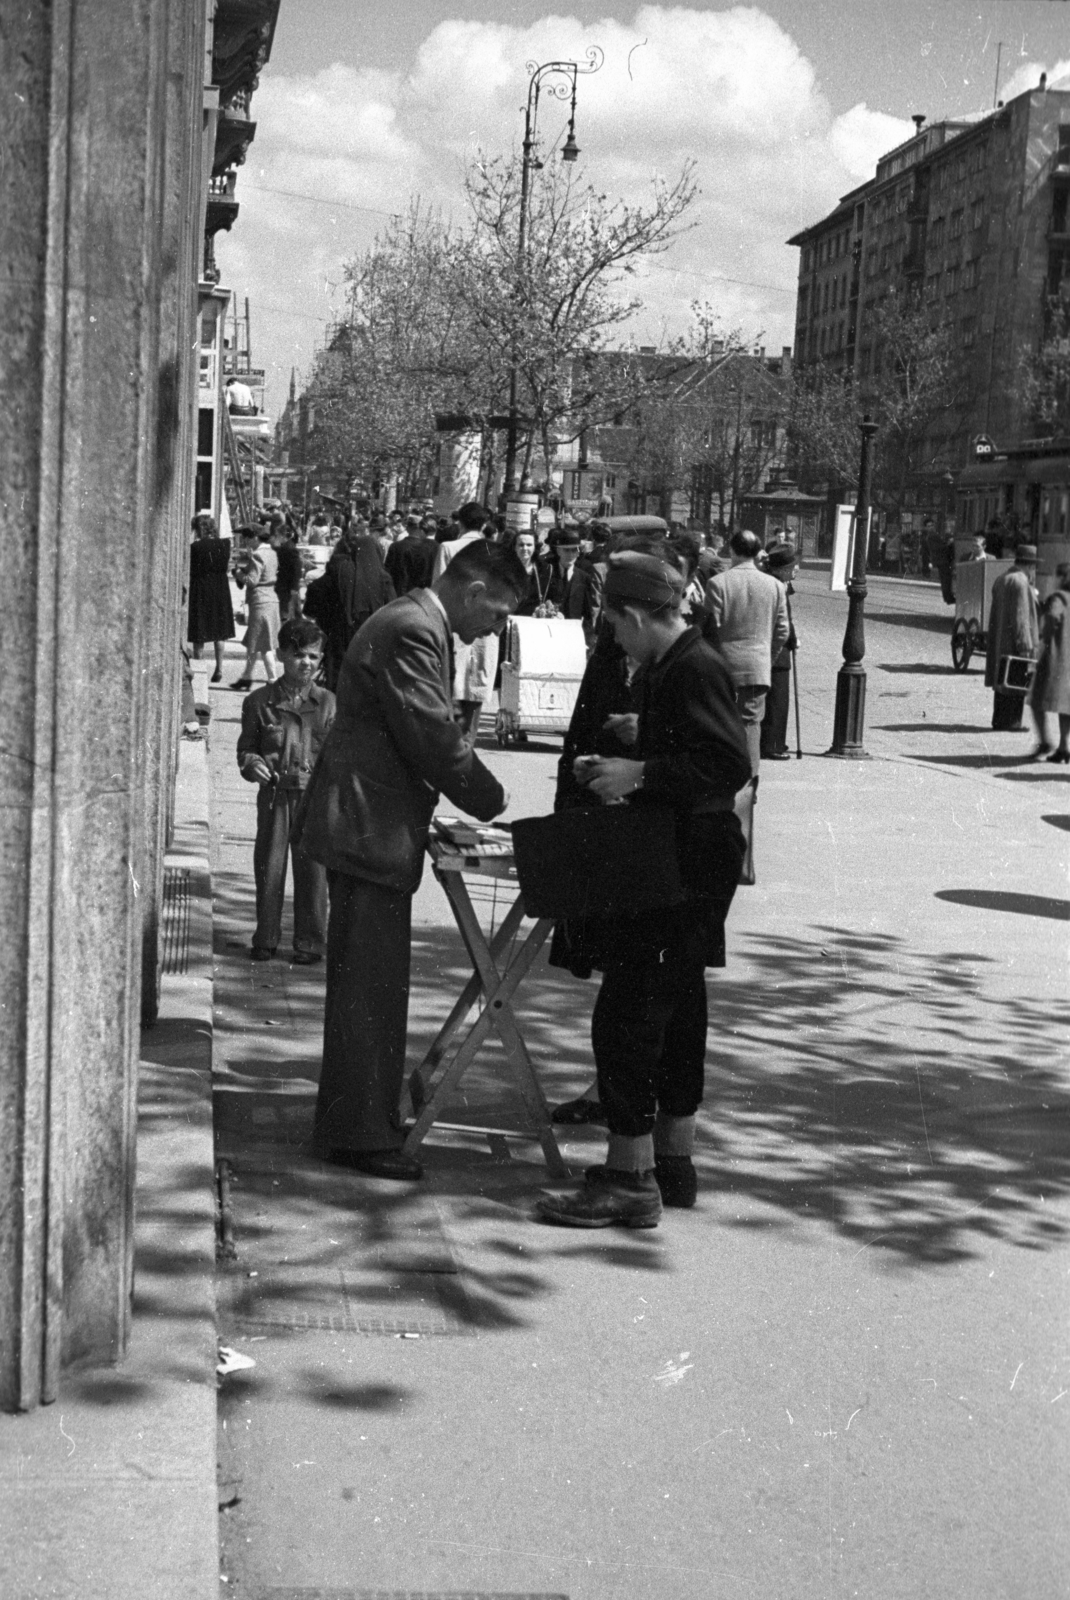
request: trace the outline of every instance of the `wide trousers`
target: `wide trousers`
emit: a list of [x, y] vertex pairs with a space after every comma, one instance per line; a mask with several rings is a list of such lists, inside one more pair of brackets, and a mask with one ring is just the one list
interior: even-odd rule
[[316, 1108], [315, 1145], [322, 1153], [334, 1148], [366, 1152], [400, 1147], [402, 1141], [399, 1105], [405, 1066], [411, 942], [411, 897], [332, 869], [327, 873], [330, 907], [328, 928], [323, 1063]]
[[290, 850], [290, 832], [300, 793], [294, 790], [277, 790], [265, 784], [257, 793], [257, 829], [254, 846], [254, 877], [256, 889], [257, 921], [253, 939], [254, 947], [275, 951], [280, 941], [288, 858], [292, 855], [293, 877], [293, 942], [295, 950], [318, 954], [322, 952], [327, 923], [327, 884], [325, 868], [299, 849]]
[[736, 685], [735, 690], [736, 705], [743, 723], [751, 762], [752, 776], [759, 775], [761, 728], [769, 685], [745, 685]]
[[653, 1131], [657, 1111], [677, 1118], [695, 1114], [703, 1097], [707, 1020], [707, 1000], [704, 965], [697, 960], [671, 958], [667, 960], [620, 961], [606, 967], [592, 1017], [592, 1042], [599, 1092], [611, 1133], [635, 1138]]
[[760, 733], [760, 753], [762, 757], [769, 757], [787, 751], [787, 735], [790, 705], [790, 669], [780, 669], [773, 667], [771, 675], [771, 682], [767, 695]]

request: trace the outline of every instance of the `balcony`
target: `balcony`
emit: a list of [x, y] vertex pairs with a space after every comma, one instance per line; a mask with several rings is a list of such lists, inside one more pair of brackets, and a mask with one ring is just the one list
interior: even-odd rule
[[237, 173], [232, 170], [210, 178], [207, 206], [206, 232], [210, 237], [219, 231], [229, 231], [238, 215], [239, 205], [235, 193]]
[[244, 161], [248, 147], [255, 136], [256, 123], [250, 120], [245, 109], [238, 102], [222, 106], [217, 124], [213, 162], [213, 176], [223, 175], [229, 168], [241, 165]]

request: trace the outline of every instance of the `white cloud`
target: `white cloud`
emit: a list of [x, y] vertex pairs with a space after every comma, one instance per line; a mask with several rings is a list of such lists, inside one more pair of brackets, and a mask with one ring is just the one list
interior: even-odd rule
[[1024, 92], [1038, 88], [1041, 74], [1047, 72], [1048, 87], [1070, 88], [1070, 59], [1061, 59], [1048, 68], [1044, 63], [1029, 61], [1019, 66], [1010, 78], [1000, 83], [1000, 98], [1007, 101]]
[[[710, 299], [727, 322], [775, 347], [791, 341], [797, 254], [783, 240], [833, 207], [839, 196], [871, 174], [877, 157], [909, 135], [912, 126], [859, 105], [835, 118], [810, 65], [788, 33], [757, 8], [706, 11], [645, 5], [629, 23], [609, 19], [587, 28], [574, 18], [548, 16], [525, 28], [463, 20], [441, 23], [425, 39], [407, 76], [337, 64], [307, 79], [266, 72], [253, 104], [259, 131], [237, 188], [242, 208], [233, 236], [217, 241], [225, 281], [252, 301], [255, 356], [287, 380], [291, 363], [306, 367], [323, 320], [339, 307], [343, 259], [370, 243], [386, 212], [404, 210], [415, 193], [446, 211], [460, 211], [463, 162], [479, 148], [495, 152], [519, 149], [529, 60], [584, 59], [588, 47], [598, 45], [606, 55], [600, 72], [580, 78], [577, 123], [583, 174], [608, 194], [639, 199], [655, 174], [672, 177], [691, 158], [702, 192], [694, 214], [698, 225], [639, 278], [647, 307], [637, 332], [647, 340], [684, 328], [691, 299]], [[546, 147], [563, 138], [568, 106], [544, 93], [539, 130]], [[264, 192], [269, 187], [336, 202], [332, 207]], [[273, 383], [269, 404], [281, 404], [282, 385]]]

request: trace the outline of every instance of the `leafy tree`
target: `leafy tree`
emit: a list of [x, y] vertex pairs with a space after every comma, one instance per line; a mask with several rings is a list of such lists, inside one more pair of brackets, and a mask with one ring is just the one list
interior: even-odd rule
[[1057, 296], [1049, 299], [1043, 337], [1037, 349], [1022, 354], [1016, 384], [1016, 396], [1024, 412], [1041, 435], [1048, 438], [1070, 436], [1070, 301]]
[[948, 431], [966, 399], [965, 372], [958, 356], [952, 322], [936, 319], [916, 298], [893, 290], [873, 312], [867, 328], [871, 352], [871, 367], [856, 374], [819, 366], [799, 374], [792, 401], [790, 433], [800, 478], [828, 481], [834, 489], [856, 486], [860, 455], [859, 423], [867, 411], [877, 424], [873, 457], [873, 498], [890, 509], [901, 507], [910, 486], [927, 467], [926, 458], [935, 430]]

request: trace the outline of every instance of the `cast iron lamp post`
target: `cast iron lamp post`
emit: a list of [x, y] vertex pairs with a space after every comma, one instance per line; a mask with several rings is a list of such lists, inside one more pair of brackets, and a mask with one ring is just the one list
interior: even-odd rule
[[846, 758], [867, 759], [863, 744], [866, 682], [866, 673], [862, 663], [865, 652], [864, 623], [864, 604], [867, 591], [866, 573], [868, 556], [872, 442], [878, 426], [866, 413], [860, 425], [862, 437], [852, 568], [847, 584], [849, 607], [842, 649], [844, 663], [837, 676], [833, 742], [829, 754]]
[[[535, 154], [539, 99], [545, 79], [561, 81], [547, 83], [547, 94], [557, 99], [570, 101], [570, 116], [566, 140], [561, 152], [562, 161], [574, 164], [580, 152], [575, 136], [575, 123], [578, 75], [596, 72], [602, 65], [605, 56], [600, 48], [593, 46], [586, 51], [587, 64], [582, 66], [575, 61], [552, 61], [544, 64], [526, 63], [530, 74], [525, 116], [518, 232], [517, 265], [517, 291], [521, 289], [525, 272], [530, 202], [531, 173], [544, 165]], [[527, 485], [518, 481], [517, 465], [519, 421], [518, 410], [518, 378], [519, 354], [515, 332], [511, 354], [508, 423], [505, 469], [505, 485], [507, 497]]]

